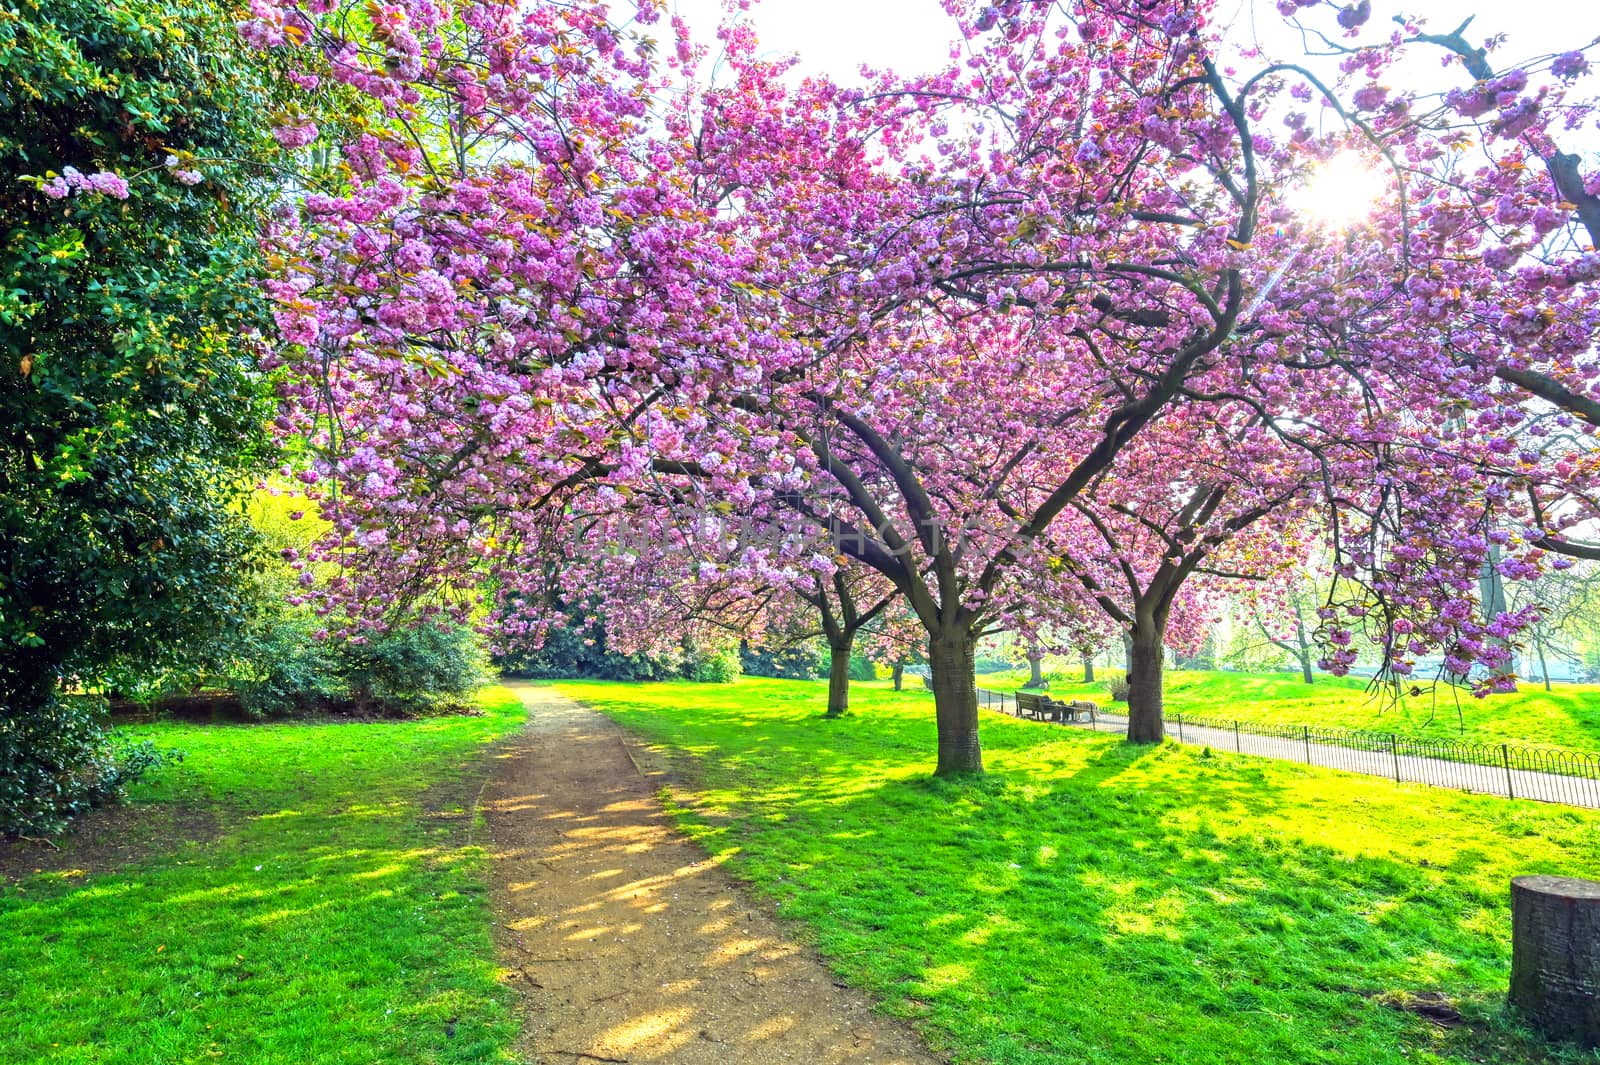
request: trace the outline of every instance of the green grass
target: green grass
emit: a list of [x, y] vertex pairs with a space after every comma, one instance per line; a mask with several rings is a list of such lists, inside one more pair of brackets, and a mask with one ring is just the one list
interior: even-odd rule
[[[1600, 814], [1390, 784], [1313, 768], [1178, 747], [1131, 748], [1111, 736], [984, 715], [987, 778], [971, 783], [932, 780], [932, 702], [925, 693], [858, 688], [851, 717], [825, 722], [822, 684], [747, 679], [735, 685], [562, 683], [559, 689], [598, 707], [675, 758], [688, 782], [677, 794], [679, 821], [709, 850], [796, 921], [845, 979], [876, 992], [890, 1012], [916, 1019], [934, 1046], [968, 1063], [1129, 1065], [1237, 1063], [1598, 1062], [1600, 1056], [1546, 1047], [1518, 1027], [1502, 1006], [1509, 959], [1508, 879], [1524, 872], [1591, 874], [1600, 866]], [[1384, 1003], [1422, 990], [1448, 993], [1468, 1020], [1449, 1031]]]
[[[1600, 752], [1600, 684], [1554, 684], [1550, 693], [1540, 684], [1524, 683], [1522, 691], [1479, 698], [1442, 686], [1396, 701], [1389, 692], [1369, 693], [1366, 679], [1318, 676], [1312, 686], [1304, 685], [1298, 673], [1250, 674], [1215, 671], [1167, 671], [1165, 691], [1165, 712], [1198, 717], [1395, 732], [1400, 735], [1476, 742], [1548, 745]], [[1048, 673], [1051, 694], [1059, 698], [1088, 698], [1109, 705], [1109, 679], [1086, 685], [1080, 682], [1081, 669]], [[979, 684], [1000, 692], [1020, 689], [1029, 677], [1025, 672], [979, 676]]]
[[215, 814], [218, 835], [202, 842], [169, 841], [136, 865], [100, 875], [40, 874], [0, 889], [0, 1061], [136, 1065], [219, 1060], [269, 1065], [509, 1062], [516, 1029], [494, 962], [482, 850], [468, 841], [485, 766], [484, 746], [520, 726], [524, 712], [512, 692], [493, 688], [483, 696], [484, 714], [379, 724], [149, 725], [127, 731], [188, 752], [186, 761], [137, 785], [130, 801], [156, 822], [178, 808]]

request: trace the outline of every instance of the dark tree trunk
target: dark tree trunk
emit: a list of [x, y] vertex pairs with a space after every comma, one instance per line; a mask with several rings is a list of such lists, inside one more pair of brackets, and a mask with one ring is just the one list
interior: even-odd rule
[[975, 641], [969, 630], [934, 634], [929, 640], [929, 659], [934, 690], [938, 741], [937, 775], [945, 776], [983, 773], [978, 727], [978, 712], [975, 679]]
[[1164, 626], [1153, 620], [1141, 618], [1135, 625], [1131, 635], [1131, 662], [1128, 674], [1129, 692], [1129, 710], [1128, 741], [1134, 743], [1160, 743], [1164, 738], [1163, 691], [1164, 648]]
[[1512, 880], [1513, 949], [1510, 1000], [1548, 1037], [1573, 1040], [1586, 1047], [1600, 1046], [1600, 882], [1553, 876], [1523, 876]]
[[1092, 656], [1084, 656], [1083, 660], [1084, 676], [1084, 683], [1091, 683], [1095, 681], [1094, 668], [1094, 661]]
[[1025, 687], [1032, 688], [1041, 688], [1044, 682], [1041, 671], [1042, 655], [1036, 652], [1032, 652], [1026, 657], [1030, 667], [1030, 679]]
[[826, 718], [840, 718], [848, 711], [850, 662], [853, 645], [853, 632], [842, 637], [842, 642], [830, 642], [830, 661], [828, 703]]
[[893, 665], [892, 676], [894, 688], [897, 692], [903, 690], [904, 666], [903, 662], [897, 662]]

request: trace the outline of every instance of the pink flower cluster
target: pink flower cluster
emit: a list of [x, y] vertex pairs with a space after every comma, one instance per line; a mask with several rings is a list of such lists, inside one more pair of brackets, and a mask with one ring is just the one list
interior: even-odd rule
[[85, 174], [70, 166], [63, 169], [62, 174], [45, 180], [40, 187], [45, 196], [55, 199], [62, 199], [75, 192], [90, 194], [107, 195], [120, 200], [128, 199], [129, 193], [128, 183], [118, 174], [108, 171], [101, 171]]
[[[1562, 124], [1594, 113], [1543, 75], [1514, 69], [1449, 97], [1477, 147], [1465, 162], [1458, 131], [1415, 122], [1412, 97], [1383, 76], [1426, 42], [1401, 35], [1352, 57], [1334, 91], [1353, 124], [1308, 120], [1303, 104], [1325, 90], [1285, 74], [1223, 73], [1211, 2], [1081, 0], [1060, 5], [948, 1], [961, 59], [920, 77], [877, 73], [865, 92], [792, 77], [743, 27], [725, 31], [724, 78], [705, 86], [655, 69], [652, 49], [593, 3], [484, 3], [393, 0], [362, 24], [334, 6], [255, 1], [247, 39], [291, 51], [306, 85], [333, 78], [387, 116], [437, 115], [436, 137], [377, 120], [342, 147], [349, 183], [300, 197], [264, 237], [282, 267], [265, 285], [278, 320], [282, 433], [312, 440], [331, 536], [301, 557], [309, 602], [348, 632], [381, 625], [404, 609], [473, 611], [473, 589], [494, 589], [492, 623], [518, 639], [550, 631], [550, 601], [603, 603], [610, 633], [642, 643], [701, 625], [786, 632], [838, 575], [866, 597], [891, 588], [928, 639], [1008, 626], [1074, 647], [1125, 632], [1197, 644], [1223, 596], [1243, 584], [1285, 585], [1317, 557], [1334, 586], [1316, 635], [1333, 670], [1376, 652], [1400, 675], [1428, 653], [1499, 675], [1532, 614], [1512, 609], [1486, 618], [1476, 597], [1485, 572], [1527, 581], [1550, 569], [1550, 545], [1591, 518], [1599, 468], [1581, 417], [1553, 432], [1552, 402], [1582, 413], [1600, 375], [1596, 256], [1575, 239], [1574, 195], [1539, 160]], [[1372, 162], [1386, 184], [1363, 222], [1333, 234], [1297, 203], [1307, 175], [1348, 153]], [[289, 147], [316, 139], [317, 123], [296, 117], [275, 133]], [[1334, 17], [1354, 34], [1371, 14], [1364, 0]], [[676, 63], [697, 53], [679, 20]], [[1549, 73], [1559, 81], [1578, 69], [1563, 56]], [[1302, 19], [1315, 4], [1279, 4]]]

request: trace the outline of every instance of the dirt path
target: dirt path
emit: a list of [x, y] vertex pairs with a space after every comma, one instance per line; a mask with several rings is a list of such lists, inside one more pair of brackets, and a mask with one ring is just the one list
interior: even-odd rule
[[675, 830], [629, 755], [618, 728], [606, 718], [546, 688], [523, 686], [518, 690], [530, 710], [530, 726], [504, 753], [482, 799], [493, 842], [493, 877], [500, 948], [525, 1004], [522, 1055], [533, 1065], [607, 1062], [736, 1065], [763, 1063], [935, 1065], [906, 1026], [872, 1011], [864, 996], [838, 986], [826, 968], [759, 907], [745, 899], [721, 869]]

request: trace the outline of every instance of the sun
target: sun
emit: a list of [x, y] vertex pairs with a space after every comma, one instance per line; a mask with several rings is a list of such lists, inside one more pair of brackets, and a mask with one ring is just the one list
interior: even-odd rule
[[1291, 203], [1297, 212], [1317, 226], [1338, 230], [1348, 230], [1364, 222], [1378, 205], [1386, 186], [1385, 177], [1367, 161], [1354, 152], [1341, 152], [1318, 166], [1303, 185], [1294, 192]]

